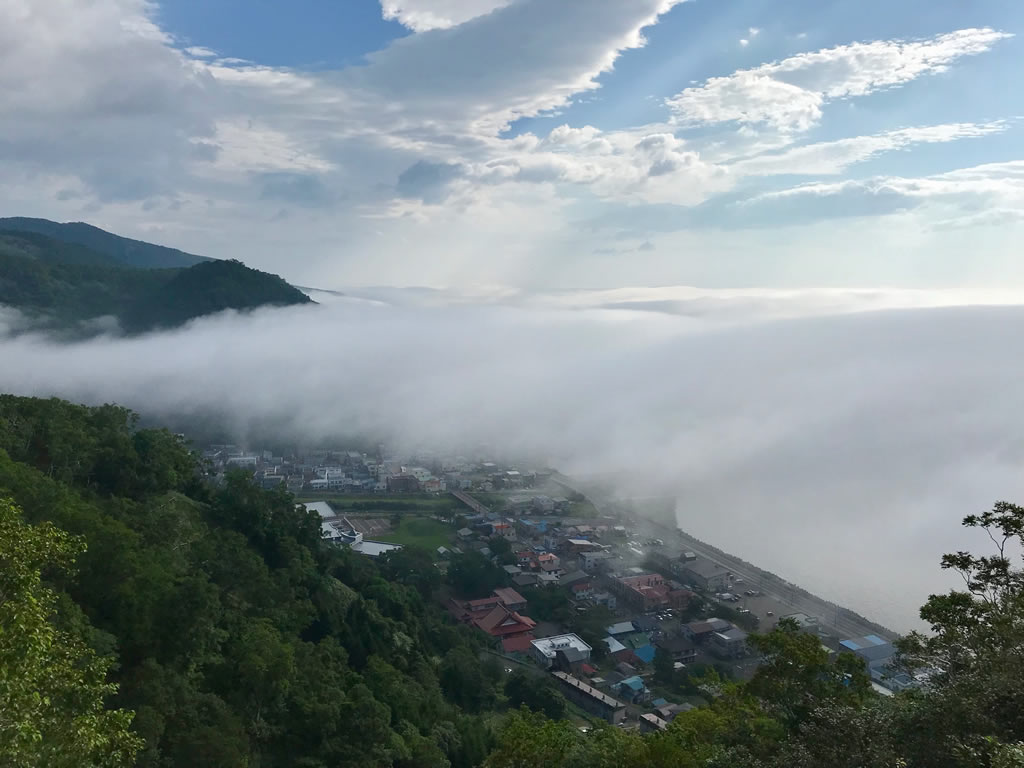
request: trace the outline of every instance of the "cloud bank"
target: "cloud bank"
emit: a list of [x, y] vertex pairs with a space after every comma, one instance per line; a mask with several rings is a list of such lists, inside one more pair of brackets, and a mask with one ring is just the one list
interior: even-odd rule
[[702, 292], [691, 289], [646, 289], [542, 296], [461, 297], [392, 289], [371, 291], [317, 306], [207, 318], [176, 332], [131, 339], [105, 338], [67, 346], [29, 335], [4, 338], [0, 390], [93, 402], [120, 401], [152, 414], [221, 413], [242, 431], [256, 422], [284, 425], [281, 437], [301, 441], [357, 433], [381, 436], [396, 445], [459, 449], [483, 443], [582, 475], [612, 475], [624, 495], [677, 497], [680, 523], [688, 531], [900, 630], [915, 625], [916, 608], [930, 592], [948, 586], [936, 565], [941, 552], [980, 543], [965, 540], [957, 521], [1001, 498], [1024, 498], [1019, 466], [1024, 457], [1024, 364], [1012, 354], [1024, 307], [942, 306], [1010, 298], [904, 292]]

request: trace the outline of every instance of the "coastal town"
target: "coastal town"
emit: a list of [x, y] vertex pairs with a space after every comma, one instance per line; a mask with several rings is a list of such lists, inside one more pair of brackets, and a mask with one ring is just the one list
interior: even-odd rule
[[[748, 640], [751, 633], [769, 631], [781, 621], [815, 638], [829, 658], [845, 651], [861, 659], [879, 696], [920, 684], [893, 667], [895, 634], [688, 536], [668, 521], [645, 516], [633, 505], [596, 502], [558, 472], [491, 460], [425, 455], [394, 458], [379, 446], [374, 453], [356, 450], [309, 450], [288, 456], [218, 444], [202, 452], [213, 474], [244, 469], [262, 488], [286, 488], [306, 510], [319, 515], [323, 539], [371, 558], [385, 558], [406, 546], [424, 549], [444, 581], [436, 596], [454, 620], [481, 634], [485, 654], [500, 661], [506, 671], [550, 676], [572, 707], [582, 729], [594, 718], [625, 727], [662, 730], [677, 714], [706, 703], [714, 687], [694, 682], [712, 675], [721, 680], [750, 680], [760, 661]], [[461, 587], [455, 573], [471, 566], [481, 569], [476, 579]]]

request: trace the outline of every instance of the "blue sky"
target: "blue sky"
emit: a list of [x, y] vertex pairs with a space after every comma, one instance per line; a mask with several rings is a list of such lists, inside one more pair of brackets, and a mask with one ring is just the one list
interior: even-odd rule
[[109, 229], [215, 256], [236, 257], [298, 281], [332, 287], [379, 284], [523, 290], [634, 285], [983, 287], [1024, 284], [1014, 245], [1024, 233], [1024, 91], [1013, 83], [1024, 62], [1024, 5], [991, 0], [967, 3], [720, 0], [345, 0], [220, 0], [56, 0], [21, 11], [21, 4], [0, 1], [0, 91], [11, 108], [0, 122], [0, 157], [12, 171], [0, 185], [0, 203], [9, 213], [87, 220]]

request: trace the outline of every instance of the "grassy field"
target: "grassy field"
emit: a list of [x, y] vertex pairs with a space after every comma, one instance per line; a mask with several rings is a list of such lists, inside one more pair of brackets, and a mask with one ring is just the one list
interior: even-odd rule
[[405, 546], [418, 546], [434, 551], [440, 546], [449, 546], [454, 532], [451, 526], [429, 518], [407, 517], [402, 519], [397, 529], [385, 534], [377, 536], [379, 540], [401, 544]]

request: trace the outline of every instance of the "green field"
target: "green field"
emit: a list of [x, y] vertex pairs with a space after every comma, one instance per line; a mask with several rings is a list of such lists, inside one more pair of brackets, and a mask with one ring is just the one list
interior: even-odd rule
[[445, 524], [432, 519], [415, 517], [409, 517], [401, 520], [398, 528], [388, 533], [375, 536], [379, 540], [401, 544], [405, 546], [418, 546], [434, 551], [441, 546], [449, 546], [454, 532], [451, 526]]

